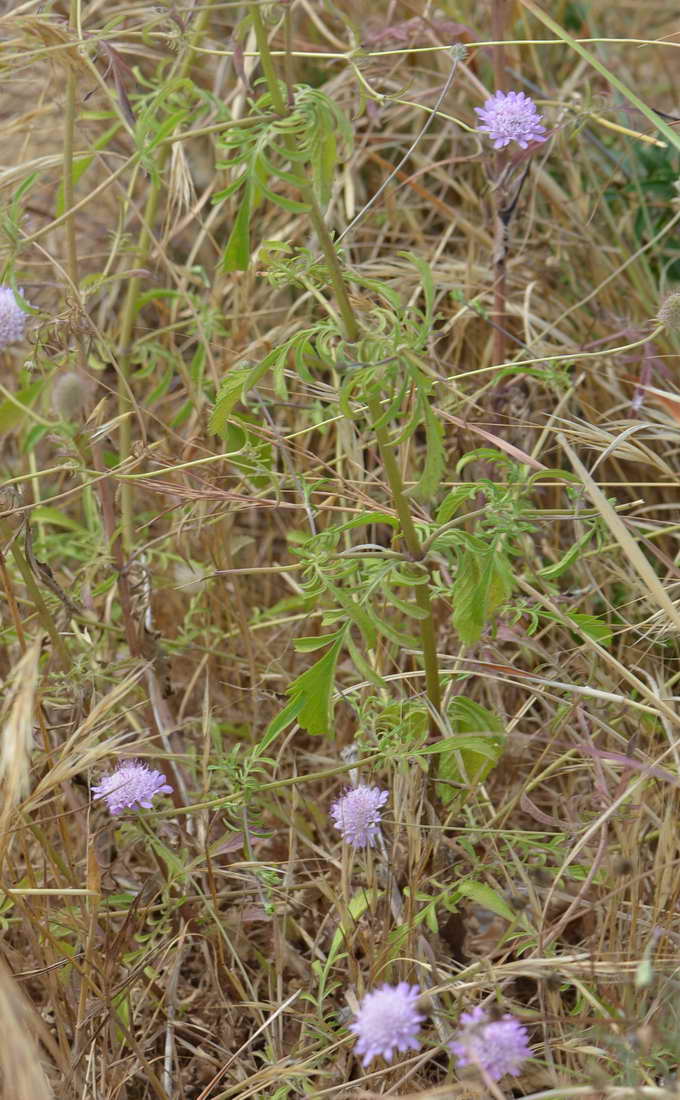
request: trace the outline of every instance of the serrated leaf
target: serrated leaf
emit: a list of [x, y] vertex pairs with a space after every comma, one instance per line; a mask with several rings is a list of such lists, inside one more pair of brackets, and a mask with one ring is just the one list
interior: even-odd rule
[[512, 595], [513, 579], [509, 564], [501, 552], [487, 547], [482, 553], [466, 549], [461, 555], [452, 594], [453, 610], [453, 624], [463, 644], [471, 645], [479, 640], [486, 624], [495, 610]]
[[482, 555], [466, 549], [460, 556], [452, 593], [453, 613], [452, 618], [454, 627], [464, 645], [471, 645], [478, 641], [484, 629], [485, 621], [482, 575]]
[[301, 705], [296, 713], [297, 720], [302, 728], [315, 735], [326, 735], [330, 732], [331, 720], [331, 699], [336, 665], [343, 641], [341, 636], [322, 658], [299, 676], [288, 687], [287, 692], [291, 697], [291, 705], [301, 699]]

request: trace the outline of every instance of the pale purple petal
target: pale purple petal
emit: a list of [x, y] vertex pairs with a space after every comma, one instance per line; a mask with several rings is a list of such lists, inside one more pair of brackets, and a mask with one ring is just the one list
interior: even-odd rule
[[531, 142], [544, 142], [548, 136], [541, 122], [542, 117], [538, 112], [535, 103], [522, 92], [506, 92], [499, 91], [486, 100], [481, 108], [474, 108], [480, 119], [479, 131], [488, 134], [492, 141], [494, 149], [502, 149], [514, 140], [525, 150]]
[[28, 316], [17, 303], [15, 294], [11, 287], [0, 286], [0, 349], [4, 348], [10, 344], [19, 341], [23, 338]]
[[161, 772], [149, 769], [147, 765], [131, 760], [123, 763], [112, 773], [103, 777], [99, 783], [92, 787], [92, 793], [98, 799], [104, 799], [112, 815], [117, 815], [127, 808], [133, 808], [137, 805], [146, 808], [152, 808], [152, 800], [157, 794], [172, 793], [173, 788], [165, 782], [165, 777]]
[[515, 1077], [519, 1074], [522, 1062], [531, 1056], [526, 1028], [513, 1015], [507, 1014], [496, 1020], [490, 1019], [487, 1013], [481, 1006], [477, 1006], [469, 1013], [462, 1013], [459, 1022], [460, 1026], [455, 1038], [448, 1046], [456, 1057], [459, 1068], [469, 1065], [481, 1067], [493, 1080], [497, 1081], [507, 1074]]
[[416, 1006], [420, 993], [418, 986], [410, 986], [404, 981], [395, 986], [386, 985], [364, 996], [355, 1020], [349, 1029], [357, 1035], [356, 1054], [362, 1056], [362, 1063], [365, 1067], [376, 1057], [382, 1055], [387, 1062], [391, 1062], [395, 1052], [403, 1053], [409, 1050], [419, 1051], [421, 1044], [417, 1036], [425, 1017], [418, 1012]]
[[378, 788], [361, 785], [351, 789], [333, 804], [330, 812], [336, 828], [341, 832], [344, 841], [356, 848], [360, 848], [374, 845], [380, 832], [381, 808], [389, 797], [389, 793]]

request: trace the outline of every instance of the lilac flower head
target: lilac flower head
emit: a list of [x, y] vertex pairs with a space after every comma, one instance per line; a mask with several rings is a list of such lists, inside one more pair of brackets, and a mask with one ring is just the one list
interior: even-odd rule
[[512, 141], [516, 141], [522, 149], [526, 149], [530, 142], [542, 142], [548, 139], [535, 103], [524, 92], [508, 92], [499, 91], [487, 99], [481, 108], [474, 108], [480, 119], [479, 131], [487, 133], [492, 140], [494, 149], [502, 149]]
[[336, 827], [341, 833], [344, 841], [356, 848], [373, 846], [380, 831], [381, 808], [389, 797], [389, 793], [378, 788], [361, 785], [351, 789], [333, 804], [330, 812]]
[[395, 1051], [419, 1050], [421, 1045], [416, 1036], [425, 1017], [416, 1010], [416, 1003], [421, 993], [417, 986], [410, 986], [404, 981], [395, 986], [386, 985], [364, 996], [355, 1020], [349, 1027], [358, 1037], [356, 1048], [357, 1055], [363, 1055], [362, 1063], [365, 1067], [377, 1056], [381, 1055], [390, 1063]]
[[10, 344], [23, 338], [28, 315], [17, 304], [15, 294], [11, 287], [0, 286], [0, 349], [4, 348]]
[[518, 1076], [522, 1061], [531, 1056], [526, 1028], [514, 1017], [507, 1013], [499, 1020], [491, 1020], [482, 1006], [477, 1006], [469, 1013], [463, 1013], [460, 1018], [461, 1027], [453, 1041], [448, 1045], [457, 1058], [458, 1066], [476, 1065], [482, 1068], [493, 1080], [498, 1081], [506, 1074]]
[[99, 784], [92, 787], [92, 793], [97, 797], [105, 800], [112, 815], [117, 815], [127, 808], [132, 808], [138, 805], [145, 808], [152, 808], [152, 800], [155, 795], [163, 793], [172, 793], [173, 788], [165, 782], [165, 777], [161, 772], [149, 769], [147, 765], [131, 760], [123, 763], [112, 773], [102, 778]]

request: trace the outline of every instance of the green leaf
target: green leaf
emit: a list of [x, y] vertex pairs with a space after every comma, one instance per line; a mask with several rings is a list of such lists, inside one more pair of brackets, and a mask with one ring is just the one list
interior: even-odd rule
[[579, 631], [599, 644], [605, 647], [609, 647], [612, 642], [612, 631], [609, 625], [604, 621], [595, 615], [583, 613], [569, 612], [568, 616], [576, 625]]
[[465, 549], [461, 555], [452, 594], [453, 608], [453, 624], [463, 644], [471, 645], [478, 641], [487, 622], [498, 607], [509, 598], [513, 589], [513, 577], [509, 564], [502, 553], [491, 547], [482, 552]]
[[473, 496], [478, 488], [473, 484], [468, 484], [459, 486], [450, 491], [444, 499], [439, 508], [436, 514], [436, 522], [440, 524], [445, 524], [454, 516], [462, 504]]
[[475, 701], [465, 696], [456, 696], [451, 701], [447, 709], [449, 720], [455, 728], [465, 732], [490, 732], [502, 735], [504, 731], [504, 725], [501, 718]]
[[335, 134], [330, 129], [322, 136], [313, 165], [314, 179], [314, 188], [320, 204], [323, 210], [327, 206], [330, 200], [337, 159], [337, 144]]
[[344, 590], [332, 584], [330, 580], [326, 578], [325, 583], [326, 588], [333, 596], [336, 602], [344, 611], [347, 616], [360, 630], [369, 648], [373, 648], [376, 643], [376, 628], [372, 617], [357, 600]]
[[299, 725], [312, 735], [326, 735], [330, 733], [331, 719], [331, 695], [334, 683], [335, 669], [343, 641], [342, 635], [337, 640], [323, 657], [293, 681], [286, 691], [291, 697], [291, 704], [301, 702], [296, 714]]
[[359, 648], [353, 641], [350, 634], [348, 632], [345, 642], [350, 656], [358, 672], [367, 680], [383, 691], [387, 690], [387, 683], [375, 670], [361, 652]]
[[559, 561], [543, 568], [538, 571], [538, 575], [548, 580], [553, 580], [558, 578], [571, 567], [580, 556], [583, 548], [591, 539], [595, 532], [595, 528], [591, 528], [574, 543]]
[[304, 699], [301, 696], [288, 703], [284, 708], [270, 723], [258, 747], [258, 752], [263, 753], [272, 743], [281, 732], [296, 719], [301, 710], [304, 705]]
[[451, 737], [445, 738], [428, 747], [425, 751], [439, 755], [436, 790], [444, 805], [451, 803], [458, 793], [453, 785], [469, 784], [474, 785], [483, 782], [500, 760], [505, 743], [503, 722], [497, 715], [465, 696], [456, 696], [447, 707], [447, 716], [452, 729], [458, 731]]
[[40, 505], [32, 509], [31, 514], [31, 518], [34, 523], [39, 522], [49, 523], [77, 533], [81, 535], [87, 535], [86, 529], [71, 517], [56, 508], [45, 505]]
[[421, 328], [421, 338], [427, 338], [431, 332], [434, 316], [435, 288], [431, 268], [424, 259], [411, 252], [404, 251], [397, 254], [404, 257], [416, 266], [420, 274], [425, 298], [425, 313], [424, 322]]
[[221, 267], [223, 272], [242, 271], [247, 270], [250, 258], [250, 221], [253, 195], [252, 186], [249, 182], [244, 188], [240, 207], [222, 258]]
[[6, 399], [0, 403], [0, 435], [5, 434], [13, 430], [21, 424], [31, 406], [44, 387], [44, 382], [40, 380], [29, 385], [16, 393], [13, 400]]
[[430, 500], [436, 493], [440, 486], [445, 462], [445, 455], [443, 442], [444, 430], [443, 424], [435, 415], [427, 399], [423, 398], [422, 405], [426, 434], [426, 457], [422, 473], [413, 493], [423, 500]]
[[313, 652], [326, 646], [337, 638], [339, 634], [336, 633], [332, 634], [327, 634], [316, 636], [311, 636], [301, 637], [294, 640], [294, 647], [297, 652]]
[[472, 880], [464, 880], [457, 884], [457, 891], [481, 906], [505, 919], [510, 923], [514, 923], [516, 918], [514, 912], [503, 898], [494, 890], [485, 884]]
[[208, 427], [210, 432], [219, 435], [223, 434], [225, 427], [225, 423], [239, 399], [252, 367], [248, 365], [233, 368], [226, 377], [221, 386], [215, 406], [209, 419]]
[[249, 364], [233, 368], [228, 374], [223, 382], [214, 408], [210, 417], [208, 426], [210, 431], [218, 435], [223, 435], [226, 421], [234, 407], [241, 397], [242, 392], [254, 386], [279, 359], [287, 354], [289, 343], [273, 349], [259, 364], [253, 365]]
[[387, 513], [378, 511], [365, 512], [341, 525], [336, 529], [339, 533], [359, 527], [367, 526], [378, 523], [388, 525], [395, 529], [399, 528], [399, 522], [396, 517]]

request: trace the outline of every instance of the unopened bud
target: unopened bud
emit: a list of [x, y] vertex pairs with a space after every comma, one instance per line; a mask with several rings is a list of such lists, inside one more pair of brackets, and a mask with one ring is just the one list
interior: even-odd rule
[[73, 421], [82, 419], [82, 412], [86, 402], [88, 389], [85, 381], [76, 372], [67, 372], [59, 375], [53, 383], [52, 392], [52, 405], [55, 413], [63, 421]]

